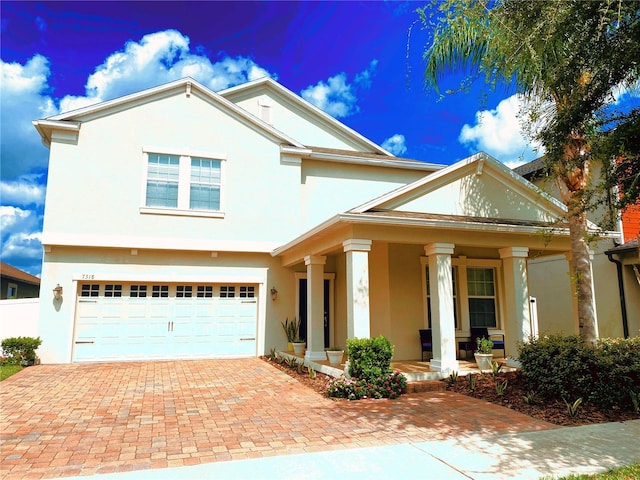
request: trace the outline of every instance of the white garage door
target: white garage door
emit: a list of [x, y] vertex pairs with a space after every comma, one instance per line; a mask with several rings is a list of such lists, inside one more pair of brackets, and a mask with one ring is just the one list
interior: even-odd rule
[[88, 283], [79, 285], [73, 358], [75, 362], [151, 359], [175, 359], [256, 356], [257, 302], [257, 286], [232, 284], [194, 285], [124, 283]]

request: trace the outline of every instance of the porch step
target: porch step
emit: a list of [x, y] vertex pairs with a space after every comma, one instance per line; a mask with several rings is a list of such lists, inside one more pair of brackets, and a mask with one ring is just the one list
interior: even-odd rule
[[411, 381], [407, 382], [407, 393], [434, 392], [441, 392], [446, 390], [445, 382], [438, 380], [422, 380], [420, 381]]

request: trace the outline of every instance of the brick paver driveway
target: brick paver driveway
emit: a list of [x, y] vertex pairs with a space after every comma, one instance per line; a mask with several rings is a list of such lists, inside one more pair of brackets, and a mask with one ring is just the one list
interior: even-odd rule
[[28, 368], [0, 383], [0, 477], [7, 479], [57, 477], [158, 468], [255, 457], [414, 442], [478, 433], [491, 434], [555, 428], [550, 424], [532, 419], [513, 411], [452, 393], [417, 393], [403, 396], [399, 399], [355, 402], [335, 401], [322, 397], [260, 359], [239, 359], [69, 365], [43, 365]]

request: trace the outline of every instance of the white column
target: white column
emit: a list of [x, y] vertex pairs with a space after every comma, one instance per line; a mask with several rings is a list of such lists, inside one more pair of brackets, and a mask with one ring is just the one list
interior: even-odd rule
[[324, 266], [326, 262], [326, 256], [305, 256], [305, 263], [307, 270], [307, 336], [306, 340], [307, 346], [305, 357], [306, 360], [317, 360], [326, 359], [326, 355], [324, 349]]
[[454, 252], [455, 244], [443, 243], [434, 243], [424, 246], [426, 256], [428, 255], [431, 310], [431, 323], [433, 343], [433, 357], [430, 363], [431, 368], [438, 371], [448, 372], [459, 369], [459, 365], [456, 356], [456, 348], [455, 325], [451, 269], [451, 256]]
[[505, 301], [505, 312], [506, 318], [504, 322], [505, 330], [505, 356], [517, 357], [517, 343], [528, 340], [533, 332], [530, 315], [527, 264], [527, 259], [529, 251], [528, 247], [507, 247], [499, 250], [500, 256], [503, 262], [503, 266]]
[[362, 239], [350, 239], [343, 242], [343, 246], [346, 257], [347, 295], [347, 338], [370, 338], [369, 282], [369, 262], [368, 253], [371, 249], [372, 240]]

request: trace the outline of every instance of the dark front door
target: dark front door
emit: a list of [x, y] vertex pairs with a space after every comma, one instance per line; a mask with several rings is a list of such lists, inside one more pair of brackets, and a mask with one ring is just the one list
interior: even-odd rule
[[[301, 338], [306, 340], [307, 328], [307, 279], [299, 279], [299, 310], [298, 315], [301, 320], [300, 333]], [[329, 315], [330, 299], [330, 280], [326, 279], [324, 281], [324, 347], [327, 348], [330, 346], [330, 319]]]

